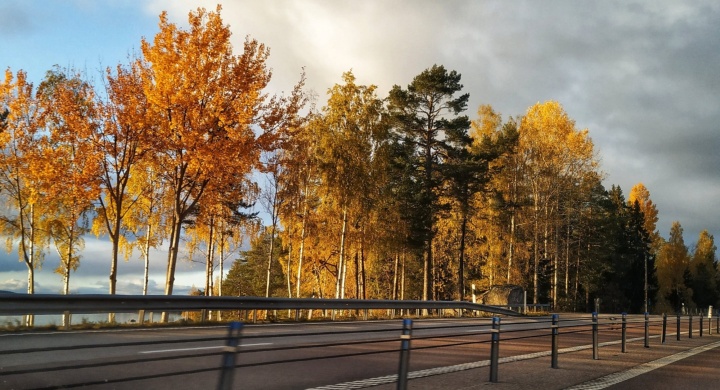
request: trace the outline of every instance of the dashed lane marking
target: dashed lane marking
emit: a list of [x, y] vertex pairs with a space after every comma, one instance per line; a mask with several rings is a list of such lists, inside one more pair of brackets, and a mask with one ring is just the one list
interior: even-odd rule
[[[168, 353], [177, 352], [182, 352], [202, 350], [215, 349], [221, 349], [226, 347], [224, 346], [210, 346], [206, 347], [182, 348], [176, 349], [156, 350], [148, 351], [144, 351], [138, 352], [141, 354]], [[238, 346], [242, 348], [254, 346], [270, 345], [273, 343], [255, 343], [253, 344], [245, 344]]]

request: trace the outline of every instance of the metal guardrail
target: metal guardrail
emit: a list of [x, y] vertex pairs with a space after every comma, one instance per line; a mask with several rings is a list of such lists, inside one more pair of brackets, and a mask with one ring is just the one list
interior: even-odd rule
[[[58, 387], [111, 386], [115, 384], [210, 372], [220, 372], [217, 389], [231, 389], [235, 369], [268, 365], [289, 364], [311, 360], [356, 357], [372, 354], [398, 353], [397, 347], [384, 346], [398, 341], [397, 336], [381, 336], [377, 339], [356, 341], [339, 339], [326, 343], [261, 348], [241, 351], [242, 340], [251, 340], [264, 337], [287, 337], [292, 334], [241, 336], [242, 324], [231, 323], [227, 337], [212, 337], [158, 341], [136, 340], [111, 344], [96, 344], [49, 347], [30, 346], [15, 350], [2, 350], [4, 356], [18, 356], [35, 353], [45, 353], [97, 348], [112, 348], [169, 343], [182, 343], [227, 340], [226, 347], [222, 351], [202, 352], [204, 348], [199, 348], [192, 354], [180, 356], [153, 356], [116, 360], [104, 359], [60, 362], [50, 367], [29, 366], [25, 367], [7, 367], [0, 371], [0, 381], [13, 380], [23, 388], [22, 377], [27, 376], [33, 380], [40, 376], [53, 376], [57, 372], [109, 368], [117, 377], [108, 378], [101, 374], [95, 379], [71, 376], [72, 383], [57, 384]], [[511, 322], [512, 328], [501, 327], [500, 318], [494, 317], [491, 323], [450, 323], [446, 326], [422, 327], [422, 321], [418, 321], [419, 327], [414, 327], [412, 320], [404, 319], [400, 343], [400, 362], [398, 374], [374, 379], [381, 379], [388, 383], [396, 382], [399, 389], [406, 389], [411, 349], [448, 348], [473, 345], [490, 345], [490, 373], [489, 382], [498, 382], [499, 343], [511, 343], [515, 340], [551, 337], [549, 345], [551, 349], [545, 356], [552, 356], [550, 368], [558, 369], [558, 354], [591, 348], [593, 352], [592, 359], [598, 359], [599, 347], [621, 344], [621, 352], [626, 353], [626, 341], [644, 342], [644, 347], [649, 348], [649, 327], [662, 328], [661, 333], [652, 337], [665, 344], [668, 316], [649, 316], [629, 318], [624, 314], [600, 317], [595, 312], [590, 319], [586, 316], [577, 316], [560, 320], [558, 316]], [[117, 366], [143, 365], [161, 361], [184, 359], [208, 362], [211, 356], [222, 356], [222, 364], [218, 366], [209, 365], [195, 368], [190, 372], [186, 370], [150, 373], [143, 371], [133, 374], [126, 370], [118, 370]], [[328, 355], [311, 355], [302, 359], [284, 354], [289, 350], [328, 348], [377, 344], [377, 349], [350, 352], [337, 351]], [[557, 337], [592, 333], [592, 343], [559, 350]], [[703, 336], [703, 318], [682, 317], [683, 322], [688, 319], [684, 334], [690, 339], [695, 334]], [[369, 332], [365, 329], [339, 332], [332, 331], [311, 334], [326, 336]], [[715, 326], [720, 333], [720, 317], [710, 318], [706, 321], [709, 334]], [[620, 336], [621, 340], [598, 343], [598, 333], [603, 333], [612, 339]], [[419, 335], [415, 332], [443, 328], [442, 334]], [[677, 340], [680, 340], [681, 315], [671, 319], [677, 321]], [[640, 337], [627, 340], [628, 329], [634, 329], [633, 334]], [[433, 343], [413, 348], [414, 342], [429, 341]], [[370, 332], [397, 332], [399, 329], [378, 329]], [[520, 359], [537, 358], [538, 353], [516, 357]], [[235, 361], [235, 356], [240, 353], [245, 356], [244, 362]], [[256, 361], [251, 357], [257, 354], [266, 356]], [[700, 322], [697, 330], [693, 332], [693, 322]]]
[[136, 312], [140, 310], [169, 312], [203, 310], [353, 310], [376, 309], [463, 310], [490, 313], [509, 316], [520, 316], [518, 312], [501, 307], [478, 304], [462, 301], [377, 300], [338, 299], [294, 298], [234, 297], [178, 296], [156, 295], [145, 296], [139, 295], [100, 295], [14, 294], [0, 294], [0, 315], [57, 314], [68, 312], [75, 314]]

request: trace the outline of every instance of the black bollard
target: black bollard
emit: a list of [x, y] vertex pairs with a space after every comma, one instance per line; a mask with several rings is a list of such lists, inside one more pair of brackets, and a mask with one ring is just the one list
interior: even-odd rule
[[621, 351], [622, 353], [626, 353], [626, 346], [627, 320], [627, 313], [623, 312], [622, 315], [622, 326], [621, 347]]
[[599, 353], [598, 348], [599, 350], [598, 339], [598, 313], [593, 311], [592, 316], [592, 335], [593, 355], [593, 359], [598, 361], [599, 357]]
[[229, 325], [229, 329], [227, 341], [222, 358], [222, 367], [218, 389], [221, 390], [228, 390], [233, 388], [234, 371], [235, 365], [235, 360], [239, 344], [243, 324], [239, 322], [231, 322]]
[[500, 317], [492, 317], [492, 330], [490, 362], [490, 382], [495, 383], [498, 381], [498, 373], [499, 351], [500, 329]]
[[663, 313], [662, 333], [661, 342], [663, 344], [665, 344], [666, 339], [667, 321], [667, 317], [666, 313]]
[[645, 313], [644, 320], [644, 346], [645, 348], [649, 348], [649, 315], [646, 311]]
[[412, 323], [412, 319], [403, 319], [403, 327], [401, 337], [401, 345], [399, 369], [398, 375], [397, 388], [399, 390], [403, 390], [407, 389], [409, 365], [410, 349], [411, 345]]
[[552, 314], [552, 339], [551, 368], [558, 368], [558, 330], [559, 332], [558, 323], [558, 318], [559, 318], [558, 314]]

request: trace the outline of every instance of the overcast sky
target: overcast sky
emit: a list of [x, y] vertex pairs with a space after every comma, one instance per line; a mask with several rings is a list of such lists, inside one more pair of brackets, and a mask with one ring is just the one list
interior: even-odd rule
[[[619, 185], [627, 197], [634, 183], [644, 182], [659, 210], [659, 233], [667, 238], [672, 221], [679, 221], [685, 230], [686, 245], [692, 246], [703, 228], [716, 236], [720, 231], [720, 12], [718, 1], [508, 1], [280, 0], [223, 1], [222, 19], [232, 28], [234, 46], [239, 49], [248, 35], [271, 47], [272, 90], [289, 92], [304, 67], [307, 75], [307, 87], [317, 95], [319, 105], [324, 104], [327, 89], [341, 81], [341, 73], [352, 70], [360, 83], [378, 85], [382, 97], [395, 83], [404, 87], [420, 72], [436, 63], [461, 73], [465, 91], [471, 96], [467, 114], [474, 119], [478, 105], [489, 104], [506, 117], [521, 115], [534, 103], [557, 99], [580, 128], [588, 128], [606, 175], [605, 186]], [[158, 13], [167, 10], [171, 21], [185, 26], [188, 12], [201, 6], [214, 11], [217, 1], [146, 0], [71, 1], [3, 0], [0, 4], [0, 68], [23, 69], [37, 84], [53, 65], [83, 69], [97, 80], [100, 69], [125, 61], [129, 53], [139, 50], [141, 36], [151, 41], [157, 31]], [[72, 292], [107, 292], [109, 265], [107, 243], [90, 238], [79, 269], [71, 278]], [[25, 290], [25, 268], [13, 255], [0, 257], [0, 290]], [[119, 266], [120, 293], [139, 293], [142, 263], [134, 259]], [[178, 272], [176, 294], [203, 283], [202, 268], [184, 263]], [[38, 278], [40, 292], [60, 292], [60, 276], [51, 273], [57, 262], [50, 255]], [[165, 254], [156, 253], [153, 270], [154, 293], [162, 293]]]

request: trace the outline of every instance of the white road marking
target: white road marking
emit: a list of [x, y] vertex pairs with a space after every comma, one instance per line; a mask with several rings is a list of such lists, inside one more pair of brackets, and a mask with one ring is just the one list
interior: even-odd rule
[[[330, 385], [313, 388], [307, 390], [342, 390], [359, 389], [397, 382], [397, 374], [392, 375]], [[408, 379], [413, 379], [462, 371], [489, 366], [491, 362], [488, 360], [474, 362], [415, 371], [408, 373]], [[511, 356], [499, 359], [499, 363], [507, 363], [532, 359], [552, 355], [550, 350], [522, 355]], [[584, 350], [592, 348], [592, 345], [581, 345], [581, 346], [559, 349], [560, 354]], [[622, 341], [618, 340], [598, 344], [602, 346], [618, 344]], [[626, 340], [630, 342], [644, 340], [644, 338], [634, 338]], [[650, 336], [650, 338], [658, 338], [659, 336]]]
[[[215, 349], [221, 349], [226, 347], [224, 346], [211, 346], [207, 347], [183, 348], [174, 349], [158, 350], [148, 351], [144, 351], [138, 352], [141, 354], [166, 353], [175, 352], [182, 352], [202, 350]], [[240, 345], [241, 348], [255, 346], [270, 345], [273, 343], [255, 343], [253, 344], [246, 344]]]
[[573, 386], [565, 389], [568, 390], [600, 390], [621, 382], [631, 379], [635, 377], [695, 355], [715, 348], [720, 347], [720, 341], [714, 343], [698, 347], [668, 356], [646, 363], [637, 366], [627, 370], [607, 375], [603, 377]]

